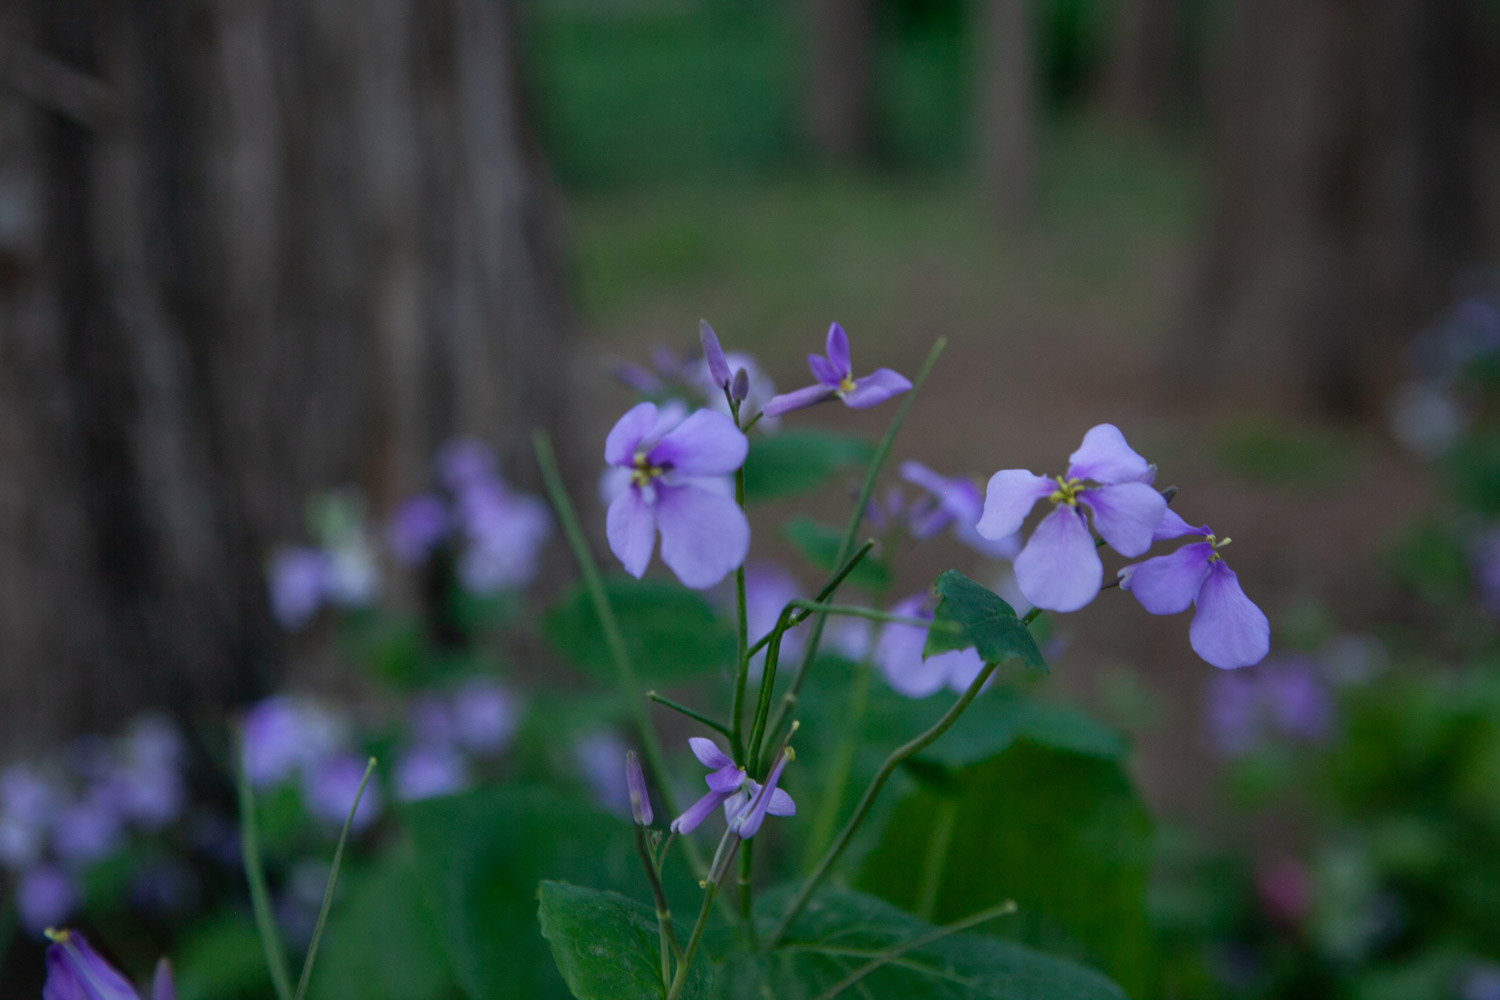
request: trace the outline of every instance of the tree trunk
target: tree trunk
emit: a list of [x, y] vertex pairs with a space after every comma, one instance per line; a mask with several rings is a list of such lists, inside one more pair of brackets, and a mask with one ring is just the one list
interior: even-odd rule
[[873, 145], [873, 21], [872, 0], [809, 0], [810, 68], [808, 102], [808, 129], [813, 148], [819, 156], [830, 161], [860, 162], [869, 158]]
[[0, 17], [0, 707], [0, 752], [115, 720], [143, 703], [221, 703], [263, 690], [281, 652], [265, 603], [264, 558], [276, 541], [300, 537], [305, 496], [342, 483], [361, 485], [378, 508], [423, 479], [433, 447], [454, 433], [480, 433], [516, 458], [531, 427], [558, 414], [566, 319], [544, 188], [521, 105], [510, 3], [481, 0], [11, 0]]
[[1400, 348], [1443, 305], [1456, 275], [1473, 260], [1478, 242], [1470, 4], [1461, 0], [1260, 0], [1237, 7], [1220, 119], [1223, 126], [1217, 157], [1217, 203], [1187, 323], [1177, 346], [1178, 389], [1250, 395], [1340, 412], [1360, 412], [1380, 403], [1399, 366]]
[[1004, 227], [1024, 226], [1032, 209], [1037, 150], [1037, 103], [1032, 54], [1033, 42], [1025, 0], [981, 0], [978, 15], [978, 101], [981, 184], [990, 209]]
[[1179, 35], [1180, 0], [1122, 0], [1116, 15], [1116, 28], [1105, 81], [1104, 104], [1108, 112], [1120, 120], [1145, 124], [1160, 123], [1167, 113], [1176, 78], [1175, 62]]

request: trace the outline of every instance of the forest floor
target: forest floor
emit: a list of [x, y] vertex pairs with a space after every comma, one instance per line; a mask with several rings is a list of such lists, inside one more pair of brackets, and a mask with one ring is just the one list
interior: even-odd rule
[[[700, 315], [712, 321], [727, 347], [754, 352], [783, 390], [807, 383], [804, 355], [818, 349], [831, 319], [850, 331], [856, 370], [884, 365], [912, 374], [937, 335], [948, 337], [947, 349], [899, 441], [896, 458], [917, 458], [943, 473], [985, 477], [1002, 466], [1058, 473], [1088, 426], [1113, 421], [1161, 470], [1159, 483], [1182, 486], [1176, 509], [1236, 539], [1228, 559], [1273, 623], [1273, 650], [1306, 647], [1331, 634], [1378, 629], [1394, 597], [1381, 563], [1404, 526], [1433, 499], [1422, 465], [1395, 446], [1383, 423], [1332, 424], [1301, 419], [1274, 402], [1229, 405], [1208, 392], [1181, 393], [1163, 376], [1200, 232], [1205, 196], [1196, 152], [1074, 121], [1048, 133], [1035, 220], [1024, 232], [999, 232], [968, 187], [954, 180], [837, 175], [807, 176], [732, 188], [676, 188], [573, 198], [569, 208], [576, 286], [589, 339], [581, 355], [647, 361], [655, 345], [692, 350]], [[1079, 699], [1135, 735], [1137, 776], [1158, 815], [1212, 829], [1229, 825], [1202, 714], [1204, 685], [1214, 673], [1187, 646], [1188, 616], [1154, 620], [1116, 589], [1058, 625], [1068, 640], [1049, 685], [1057, 695]], [[919, 591], [947, 564], [969, 569], [974, 560], [944, 543], [913, 549], [895, 592]], [[576, 394], [590, 403], [589, 426], [605, 427], [626, 397], [623, 390], [602, 391], [609, 363], [580, 367]], [[798, 422], [878, 435], [889, 415], [827, 407], [796, 416]]]

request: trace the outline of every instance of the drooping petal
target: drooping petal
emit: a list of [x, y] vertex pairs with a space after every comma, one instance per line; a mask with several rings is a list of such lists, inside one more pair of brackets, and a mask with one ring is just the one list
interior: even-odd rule
[[1087, 605], [1101, 589], [1103, 571], [1097, 548], [1081, 511], [1069, 505], [1060, 505], [1039, 524], [1014, 564], [1016, 578], [1023, 595], [1036, 607], [1059, 612], [1075, 611]]
[[742, 839], [749, 839], [757, 833], [763, 823], [780, 778], [787, 764], [794, 756], [789, 748], [781, 753], [768, 776], [764, 788], [757, 791], [751, 802], [750, 808], [739, 822], [738, 832]]
[[705, 776], [705, 783], [710, 790], [718, 792], [732, 792], [741, 787], [745, 780], [745, 772], [732, 763], [711, 772]]
[[1155, 529], [1168, 509], [1165, 499], [1152, 486], [1138, 482], [1084, 489], [1079, 492], [1078, 499], [1094, 513], [1093, 526], [1109, 545], [1122, 555], [1132, 557], [1144, 554], [1151, 546]]
[[691, 833], [728, 798], [735, 792], [709, 791], [669, 825], [672, 831], [683, 834]]
[[1105, 423], [1095, 426], [1087, 432], [1079, 449], [1070, 455], [1070, 465], [1065, 477], [1084, 479], [1106, 484], [1147, 481], [1152, 475], [1149, 463], [1128, 445], [1123, 435], [1115, 425]]
[[1167, 540], [1194, 535], [1206, 536], [1212, 533], [1207, 525], [1193, 526], [1187, 523], [1182, 517], [1169, 507], [1165, 514], [1153, 533], [1153, 538], [1158, 541]]
[[73, 931], [62, 931], [52, 934], [53, 942], [46, 950], [47, 977], [42, 992], [42, 1000], [140, 1000], [137, 991], [121, 974], [93, 949], [82, 935]]
[[743, 511], [733, 499], [690, 484], [677, 486], [662, 484], [657, 487], [656, 516], [662, 540], [661, 553], [663, 560], [686, 586], [699, 590], [710, 587], [743, 563], [748, 552], [750, 529]]
[[839, 372], [840, 377], [851, 374], [852, 366], [848, 338], [840, 323], [834, 322], [830, 326], [826, 339], [825, 350], [828, 359]]
[[728, 475], [743, 465], [748, 449], [748, 440], [728, 416], [709, 410], [698, 410], [668, 433], [649, 453], [649, 460], [652, 464], [671, 468], [677, 476], [699, 477]]
[[773, 396], [762, 409], [766, 417], [776, 417], [792, 411], [812, 406], [835, 398], [835, 392], [831, 387], [821, 384], [792, 391], [788, 393]]
[[982, 537], [997, 540], [1012, 535], [1020, 529], [1026, 517], [1037, 501], [1050, 495], [1057, 487], [1055, 481], [1022, 469], [1009, 469], [996, 472], [988, 481], [982, 514], [975, 528]]
[[904, 376], [890, 369], [880, 368], [871, 374], [855, 380], [855, 388], [842, 396], [845, 405], [855, 409], [871, 408], [912, 388], [912, 383]]
[[711, 379], [715, 385], [721, 388], [727, 387], [732, 377], [729, 365], [715, 332], [706, 320], [700, 320], [700, 340]]
[[780, 816], [790, 816], [796, 814], [795, 802], [789, 794], [781, 789], [777, 788], [772, 791], [766, 811], [769, 815]]
[[643, 402], [633, 407], [618, 420], [607, 436], [604, 455], [606, 463], [612, 465], [630, 465], [638, 448], [656, 426], [658, 418], [657, 408], [653, 403]]
[[688, 741], [692, 752], [697, 759], [707, 767], [716, 769], [734, 765], [732, 758], [721, 750], [712, 740], [701, 737], [691, 737]]
[[1127, 589], [1149, 613], [1157, 615], [1177, 614], [1187, 609], [1197, 597], [1204, 580], [1208, 575], [1212, 547], [1207, 541], [1183, 546], [1170, 554], [1153, 558], [1126, 568], [1129, 572]]
[[[882, 627], [874, 652], [874, 660], [894, 690], [907, 697], [920, 698], [929, 696], [943, 687], [949, 675], [949, 668], [942, 655], [924, 659], [922, 655], [927, 636], [927, 629], [916, 626], [889, 622]], [[893, 614], [911, 617], [920, 617], [925, 595], [919, 594], [905, 599], [890, 609]]]
[[152, 1000], [176, 1000], [176, 992], [170, 964], [166, 958], [159, 959], [154, 975], [152, 993]]
[[1234, 572], [1221, 559], [1213, 562], [1198, 594], [1196, 611], [1190, 627], [1190, 645], [1204, 660], [1217, 667], [1228, 669], [1252, 665], [1265, 657], [1269, 650], [1269, 624], [1265, 615], [1244, 593]]
[[807, 356], [809, 367], [813, 375], [822, 385], [832, 388], [839, 387], [843, 379], [847, 375], [847, 371], [837, 369], [828, 359], [821, 355], [811, 354]]
[[627, 752], [626, 761], [626, 783], [634, 821], [643, 826], [651, 825], [653, 818], [653, 812], [643, 772], [638, 755], [632, 750]]
[[638, 579], [642, 577], [650, 561], [656, 535], [656, 515], [652, 505], [645, 500], [640, 489], [630, 485], [612, 500], [607, 511], [606, 527], [607, 537], [611, 550], [621, 562], [627, 572]]

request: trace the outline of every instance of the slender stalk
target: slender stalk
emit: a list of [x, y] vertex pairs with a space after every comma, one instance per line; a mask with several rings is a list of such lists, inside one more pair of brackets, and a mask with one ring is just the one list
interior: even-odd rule
[[342, 858], [361, 798], [377, 764], [376, 758], [370, 757], [338, 840], [318, 917], [304, 962], [294, 1000], [303, 1000], [307, 990], [321, 939], [331, 907]]
[[255, 919], [271, 980], [278, 1000], [294, 1000], [285, 948], [275, 926], [258, 837], [254, 796], [244, 764], [243, 740], [241, 739], [238, 756], [241, 763], [237, 771], [242, 856]]
[[[815, 597], [814, 601], [827, 601], [847, 577], [868, 554], [876, 543], [871, 539], [865, 542], [824, 585]], [[772, 637], [769, 631], [748, 648], [748, 655], [752, 656], [766, 646]], [[799, 624], [812, 615], [812, 611], [802, 610], [791, 624]]]
[[738, 881], [740, 913], [751, 949], [757, 948], [755, 927], [752, 918], [752, 895], [753, 857], [754, 839], [743, 843], [739, 859]]
[[644, 828], [639, 824], [634, 824], [636, 845], [644, 866], [654, 899], [659, 933], [662, 984], [664, 989], [670, 984], [672, 975], [670, 959], [674, 955], [680, 962], [683, 952], [677, 941], [671, 924], [670, 909], [660, 880], [656, 862], [646, 842]]
[[1015, 913], [1018, 907], [1014, 901], [1008, 900], [955, 922], [899, 944], [876, 957], [816, 997], [815, 1000], [833, 1000], [840, 994], [883, 966], [911, 952], [948, 936], [1000, 917]]
[[892, 752], [886, 759], [866, 790], [853, 814], [818, 866], [804, 883], [771, 938], [772, 947], [784, 936], [790, 924], [806, 905], [811, 896], [852, 839], [887, 780], [903, 761], [928, 747], [953, 725], [976, 696], [999, 664], [987, 662], [965, 691], [932, 727]]
[[[893, 447], [896, 436], [919, 391], [946, 345], [946, 338], [940, 336], [930, 350], [913, 383], [912, 390], [908, 392], [871, 461], [834, 564], [839, 566], [853, 550], [856, 535], [874, 490], [878, 476]], [[826, 617], [819, 615], [808, 637], [802, 659], [783, 698], [771, 730], [779, 731], [793, 710], [810, 666], [816, 657], [826, 623]]]
[[937, 896], [956, 825], [958, 809], [958, 798], [953, 795], [946, 795], [937, 810], [925, 860], [914, 912], [923, 919], [931, 919], [936, 906]]
[[710, 877], [704, 881], [705, 898], [674, 977], [666, 995], [666, 1000], [677, 1000], [685, 986], [691, 964], [701, 940], [708, 918], [719, 887], [719, 879], [728, 863], [727, 857], [720, 866], [718, 856], [727, 850], [731, 855], [740, 844], [740, 839], [733, 830], [726, 830], [716, 855], [715, 863], [710, 870]]
[[1043, 609], [1037, 607], [1033, 607], [1022, 616], [1020, 620], [1021, 624], [1029, 627], [1042, 613]]
[[[736, 611], [737, 626], [736, 671], [731, 712], [731, 752], [740, 766], [748, 766], [744, 753], [742, 710], [748, 675], [749, 654], [748, 649], [748, 623], [746, 605], [746, 590], [745, 567], [742, 562], [735, 571]], [[743, 464], [735, 471], [735, 495], [738, 506], [743, 510], [745, 506], [745, 478]], [[729, 396], [726, 390], [734, 420], [738, 427], [740, 403]]]
[[646, 692], [645, 698], [674, 710], [720, 733], [726, 737], [730, 737], [730, 731], [726, 726], [672, 699], [652, 690]]

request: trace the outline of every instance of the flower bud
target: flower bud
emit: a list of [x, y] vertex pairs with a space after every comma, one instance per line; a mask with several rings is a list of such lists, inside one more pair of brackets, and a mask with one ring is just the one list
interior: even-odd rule
[[730, 394], [732, 399], [738, 402], [742, 402], [747, 398], [749, 391], [749, 381], [748, 372], [744, 367], [740, 367], [736, 372], [730, 385]]
[[731, 373], [726, 359], [715, 332], [706, 320], [700, 320], [700, 340], [711, 378], [715, 385], [721, 388], [728, 388], [731, 378]]
[[643, 826], [650, 826], [653, 820], [653, 814], [641, 765], [637, 754], [633, 750], [626, 753], [626, 775], [632, 814], [635, 822]]

